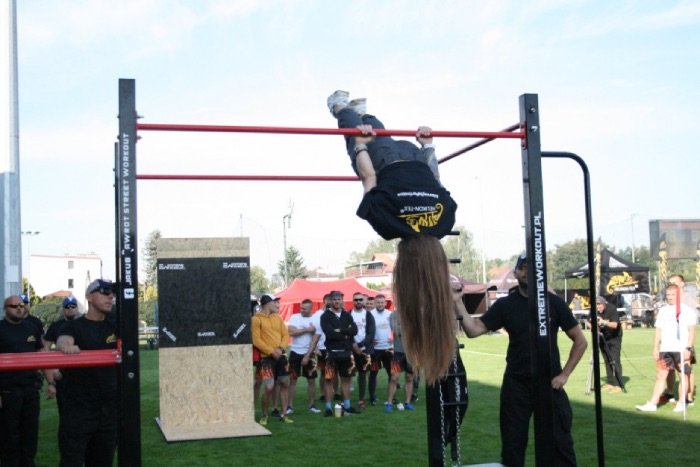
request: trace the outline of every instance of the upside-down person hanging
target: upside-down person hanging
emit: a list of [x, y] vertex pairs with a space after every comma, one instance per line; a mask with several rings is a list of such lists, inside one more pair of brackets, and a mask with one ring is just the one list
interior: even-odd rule
[[385, 239], [401, 238], [394, 270], [394, 286], [397, 308], [401, 318], [406, 355], [412, 366], [422, 374], [427, 384], [435, 384], [447, 373], [456, 351], [456, 341], [454, 332], [455, 314], [450, 283], [449, 264], [439, 239], [450, 233], [454, 224], [457, 205], [440, 181], [430, 127], [420, 127], [415, 134], [421, 148], [410, 142], [376, 135], [373, 129], [384, 129], [383, 124], [374, 116], [366, 113], [366, 99], [357, 99], [349, 102], [349, 92], [337, 91], [327, 98], [328, 107], [341, 128], [358, 128], [362, 135], [346, 137], [347, 150], [354, 170], [362, 180], [364, 195], [357, 211], [358, 216], [368, 221], [375, 231]]

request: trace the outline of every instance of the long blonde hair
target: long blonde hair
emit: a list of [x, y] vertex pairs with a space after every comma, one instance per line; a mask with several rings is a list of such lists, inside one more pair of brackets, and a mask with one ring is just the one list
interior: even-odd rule
[[394, 270], [394, 292], [401, 323], [402, 334], [405, 352], [408, 360], [414, 368], [422, 374], [428, 384], [433, 384], [445, 376], [454, 355], [456, 344], [454, 325], [455, 319], [454, 304], [450, 284], [449, 264], [442, 246], [437, 238], [429, 235], [419, 235], [402, 239], [398, 246], [398, 255]]

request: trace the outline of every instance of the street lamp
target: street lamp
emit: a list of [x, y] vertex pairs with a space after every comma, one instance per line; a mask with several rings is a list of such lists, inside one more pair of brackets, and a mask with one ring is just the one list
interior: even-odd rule
[[632, 263], [635, 263], [635, 251], [634, 230], [634, 217], [638, 215], [638, 213], [632, 213], [630, 217], [631, 234], [632, 252]]
[[482, 181], [478, 176], [475, 176], [474, 179], [477, 183], [480, 196], [480, 212], [481, 216], [480, 229], [480, 240], [481, 260], [481, 264], [482, 282], [486, 283], [486, 271], [485, 248], [485, 234], [484, 223], [485, 225], [484, 216], [484, 194], [483, 190]]
[[32, 236], [36, 236], [40, 234], [40, 231], [21, 231], [21, 235], [27, 237], [27, 259], [28, 257], [27, 266], [27, 288], [26, 292], [31, 304], [31, 291], [30, 270], [31, 257], [30, 250], [30, 241]]
[[283, 243], [284, 253], [283, 257], [284, 267], [284, 286], [286, 287], [288, 284], [289, 273], [288, 269], [287, 252], [287, 242], [286, 229], [291, 227], [291, 219], [293, 208], [293, 206], [290, 202], [290, 212], [283, 216]]

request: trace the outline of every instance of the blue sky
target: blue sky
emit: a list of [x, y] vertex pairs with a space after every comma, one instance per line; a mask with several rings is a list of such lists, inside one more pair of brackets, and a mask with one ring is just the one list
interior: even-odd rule
[[[412, 129], [424, 123], [441, 130], [498, 130], [518, 122], [518, 96], [526, 92], [539, 94], [542, 149], [572, 151], [584, 157], [591, 171], [595, 236], [618, 247], [648, 244], [648, 220], [663, 218], [699, 218], [697, 181], [700, 167], [693, 118], [700, 107], [700, 4], [692, 1], [647, 2], [627, 1], [352, 1], [75, 1], [23, 0], [17, 3], [19, 70], [22, 229], [42, 232], [31, 240], [31, 254], [98, 253], [105, 259], [106, 276], [113, 276], [113, 218], [112, 156], [117, 127], [117, 79], [136, 78], [138, 111], [147, 123], [173, 123], [329, 127], [336, 125], [325, 107], [325, 97], [339, 87], [368, 100], [370, 109], [392, 129]], [[139, 240], [157, 228], [167, 237], [213, 237], [243, 234], [251, 238], [251, 261], [272, 273], [282, 256], [282, 217], [295, 205], [286, 242], [299, 248], [308, 266], [340, 271], [351, 251], [363, 249], [377, 235], [354, 214], [362, 193], [359, 183], [140, 182], [139, 187]], [[352, 175], [340, 136], [182, 134], [143, 132], [137, 147], [139, 173]], [[519, 144], [514, 140], [497, 141], [442, 165], [443, 181], [459, 204], [458, 223], [473, 231], [487, 257], [507, 257], [524, 249], [523, 206]], [[581, 172], [569, 161], [544, 161], [546, 230], [548, 247], [585, 236]], [[470, 140], [436, 139], [439, 156], [468, 145]]]

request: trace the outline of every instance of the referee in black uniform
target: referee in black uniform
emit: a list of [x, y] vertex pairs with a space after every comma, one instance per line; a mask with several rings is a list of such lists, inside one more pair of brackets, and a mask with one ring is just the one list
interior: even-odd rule
[[[25, 370], [0, 372], [0, 465], [5, 466], [33, 466], [37, 450], [40, 405], [39, 398], [39, 390], [42, 385], [39, 370]], [[4, 300], [4, 318], [0, 322], [0, 353], [16, 353], [35, 352], [42, 349], [41, 335], [44, 331], [25, 319], [25, 304], [19, 295], [11, 295]]]
[[[59, 427], [59, 445], [61, 456], [60, 467], [100, 466], [111, 467], [117, 442], [117, 369], [113, 366], [112, 367], [75, 368], [63, 370], [62, 399]], [[67, 322], [60, 328], [56, 346], [59, 350], [67, 354], [74, 354], [84, 350], [116, 349], [117, 343], [117, 335], [115, 321], [109, 317], [112, 310], [114, 298], [114, 284], [106, 280], [98, 279], [89, 284], [86, 290], [88, 310], [84, 316]]]

